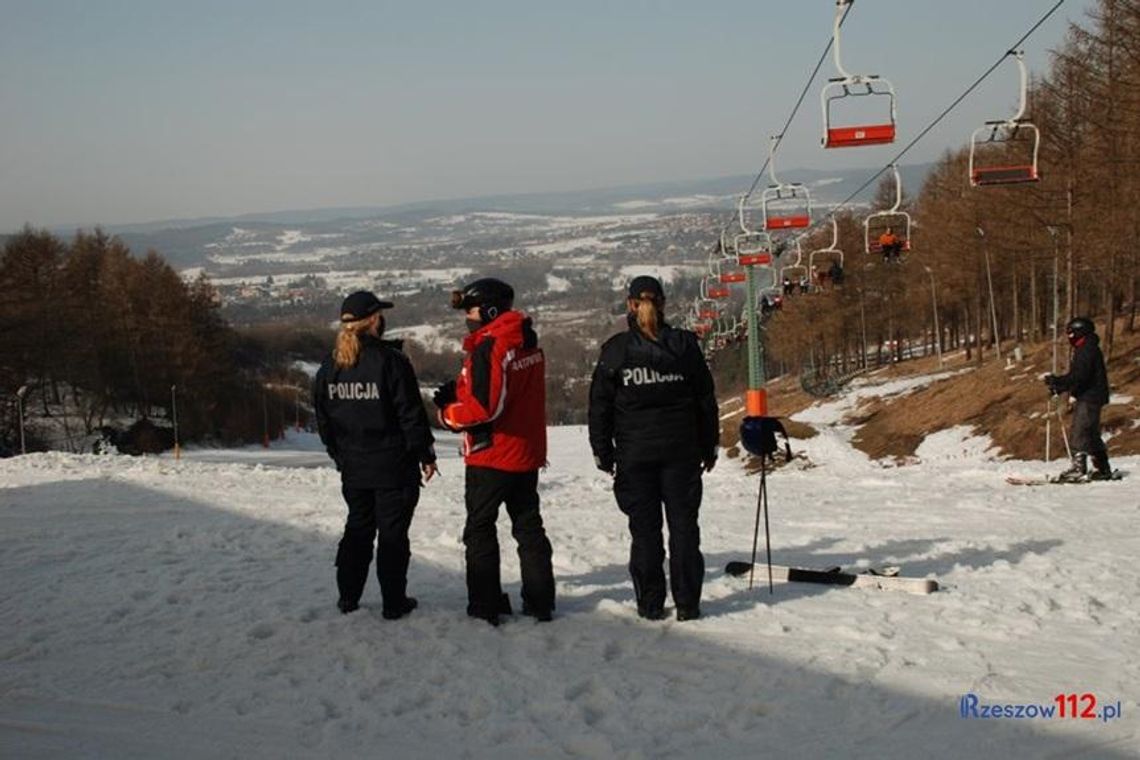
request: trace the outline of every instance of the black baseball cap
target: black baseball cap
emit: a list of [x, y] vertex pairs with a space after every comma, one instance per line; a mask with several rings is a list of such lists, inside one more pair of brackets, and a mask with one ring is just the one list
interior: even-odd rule
[[644, 275], [636, 277], [630, 282], [628, 296], [634, 299], [640, 299], [647, 293], [653, 296], [655, 299], [664, 300], [665, 296], [661, 282], [652, 276]]
[[378, 311], [391, 308], [395, 305], [389, 301], [383, 301], [370, 291], [357, 291], [346, 297], [342, 304], [340, 322], [352, 322], [367, 318]]

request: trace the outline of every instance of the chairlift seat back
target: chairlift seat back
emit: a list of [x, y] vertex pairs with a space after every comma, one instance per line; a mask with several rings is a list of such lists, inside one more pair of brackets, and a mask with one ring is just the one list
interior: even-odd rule
[[773, 260], [772, 254], [768, 250], [763, 250], [752, 253], [739, 253], [737, 259], [738, 263], [742, 266], [770, 266]]
[[896, 138], [896, 127], [894, 123], [827, 128], [824, 148], [858, 147], [889, 144], [894, 142]]
[[768, 216], [766, 220], [765, 226], [767, 230], [800, 229], [809, 227], [811, 223], [811, 219], [809, 215], [805, 214], [792, 214], [794, 215], [774, 216]]
[[971, 176], [971, 184], [975, 186], [986, 186], [1031, 183], [1039, 181], [1040, 177], [1035, 165], [998, 166], [975, 168]]

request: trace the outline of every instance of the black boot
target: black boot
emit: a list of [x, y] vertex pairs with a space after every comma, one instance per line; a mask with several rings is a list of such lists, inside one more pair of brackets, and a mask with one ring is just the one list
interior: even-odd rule
[[1083, 452], [1077, 452], [1073, 454], [1071, 466], [1057, 476], [1057, 481], [1069, 483], [1085, 481], [1087, 474], [1087, 454]]
[[678, 607], [675, 613], [677, 621], [681, 622], [695, 620], [699, 619], [701, 616], [701, 612], [699, 607]]
[[503, 592], [500, 596], [497, 608], [493, 611], [474, 607], [469, 603], [467, 609], [467, 616], [483, 620], [493, 626], [497, 627], [500, 622], [499, 615], [513, 615], [509, 595]]
[[524, 601], [522, 609], [522, 614], [533, 618], [538, 622], [550, 622], [553, 618], [553, 612], [548, 609], [532, 608]]
[[654, 605], [647, 605], [645, 606], [638, 604], [638, 615], [642, 618], [655, 621], [664, 619], [666, 615], [663, 607]]
[[418, 606], [418, 601], [413, 597], [405, 597], [402, 604], [395, 605], [391, 607], [385, 606], [382, 611], [383, 618], [389, 620], [396, 620], [408, 614]]
[[1112, 478], [1113, 472], [1106, 453], [1092, 455], [1092, 463], [1095, 471], [1089, 475], [1089, 480], [1106, 480]]

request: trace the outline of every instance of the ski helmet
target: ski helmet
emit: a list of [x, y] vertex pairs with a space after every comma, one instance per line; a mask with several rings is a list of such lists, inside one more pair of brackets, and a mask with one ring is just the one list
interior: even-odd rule
[[1095, 333], [1095, 325], [1088, 317], [1075, 317], [1068, 322], [1066, 326], [1067, 335], [1072, 339], [1079, 339], [1091, 335]]
[[478, 306], [480, 318], [483, 323], [488, 323], [513, 307], [514, 289], [504, 281], [494, 278], [482, 278], [466, 285], [462, 290], [452, 291], [451, 306], [457, 309], [468, 309]]

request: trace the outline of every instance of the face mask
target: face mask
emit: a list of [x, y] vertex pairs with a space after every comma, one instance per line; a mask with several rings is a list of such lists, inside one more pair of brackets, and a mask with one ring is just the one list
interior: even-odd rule
[[478, 330], [483, 326], [483, 322], [481, 320], [471, 319], [469, 318], [465, 320], [469, 332], [474, 332]]

